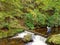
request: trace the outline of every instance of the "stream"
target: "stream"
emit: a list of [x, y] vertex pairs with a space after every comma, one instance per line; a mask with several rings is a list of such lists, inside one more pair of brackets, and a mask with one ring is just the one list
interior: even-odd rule
[[11, 37], [14, 38], [24, 38], [24, 35], [31, 34], [32, 34], [32, 38], [33, 42], [30, 42], [24, 45], [47, 45], [45, 42], [46, 40], [47, 39], [39, 35], [34, 35], [34, 33], [26, 31], [25, 31], [21, 33], [20, 32], [17, 36]]

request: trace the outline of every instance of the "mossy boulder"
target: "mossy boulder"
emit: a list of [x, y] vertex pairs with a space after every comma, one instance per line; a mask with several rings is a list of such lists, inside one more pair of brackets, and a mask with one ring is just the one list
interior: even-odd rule
[[60, 34], [55, 34], [57, 35], [53, 35], [49, 37], [48, 38], [46, 42], [50, 44], [56, 45], [60, 45]]
[[24, 36], [23, 41], [27, 43], [28, 42], [32, 41], [32, 35], [28, 33], [28, 34]]

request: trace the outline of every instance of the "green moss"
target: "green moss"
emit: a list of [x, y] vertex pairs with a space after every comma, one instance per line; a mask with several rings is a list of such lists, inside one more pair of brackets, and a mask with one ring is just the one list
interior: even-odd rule
[[47, 42], [51, 44], [51, 43], [55, 44], [59, 44], [60, 45], [60, 34], [55, 34], [57, 35], [53, 35], [49, 37], [48, 36]]
[[24, 42], [28, 42], [32, 40], [32, 35], [28, 33], [28, 34], [24, 36], [23, 40]]

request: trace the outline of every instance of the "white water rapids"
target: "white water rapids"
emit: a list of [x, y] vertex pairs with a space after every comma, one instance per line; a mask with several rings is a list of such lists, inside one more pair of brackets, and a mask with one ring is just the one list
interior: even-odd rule
[[46, 40], [47, 39], [39, 35], [33, 35], [35, 34], [27, 31], [25, 31], [23, 32], [18, 34], [17, 36], [13, 37], [14, 38], [24, 38], [24, 34], [25, 35], [29, 34], [27, 33], [32, 34], [32, 36], [33, 42], [30, 42], [25, 45], [47, 45], [45, 42]]

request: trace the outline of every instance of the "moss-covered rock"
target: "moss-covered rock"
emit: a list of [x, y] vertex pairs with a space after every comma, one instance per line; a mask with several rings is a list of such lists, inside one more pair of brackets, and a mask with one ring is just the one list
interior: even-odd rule
[[57, 45], [57, 44], [60, 45], [60, 34], [55, 34], [57, 35], [53, 35], [49, 37], [48, 36], [47, 43]]
[[30, 34], [28, 34], [24, 36], [23, 41], [26, 42], [32, 41], [32, 35]]

